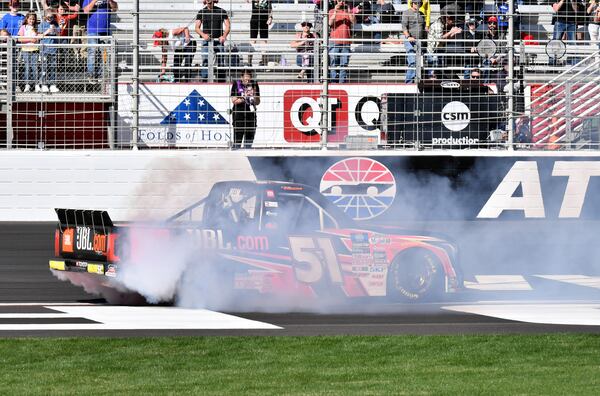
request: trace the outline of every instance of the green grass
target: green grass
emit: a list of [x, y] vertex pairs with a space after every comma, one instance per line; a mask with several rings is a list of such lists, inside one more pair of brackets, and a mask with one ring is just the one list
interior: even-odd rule
[[0, 394], [220, 394], [360, 394], [416, 395], [443, 394], [453, 395], [474, 394], [505, 395], [530, 394], [545, 395], [600, 394], [600, 335], [563, 335], [449, 336], [331, 337], [200, 337], [124, 339], [90, 338], [55, 339], [0, 339]]

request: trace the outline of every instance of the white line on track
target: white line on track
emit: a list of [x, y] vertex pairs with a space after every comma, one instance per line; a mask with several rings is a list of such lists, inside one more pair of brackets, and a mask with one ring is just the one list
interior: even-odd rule
[[280, 329], [280, 327], [270, 324], [203, 309], [187, 309], [171, 307], [138, 307], [116, 306], [74, 305], [52, 305], [51, 309], [66, 313], [61, 315], [55, 313], [43, 314], [36, 313], [28, 314], [17, 313], [13, 314], [1, 314], [0, 319], [13, 318], [23, 319], [56, 318], [84, 318], [100, 323], [60, 323], [0, 324], [0, 331], [15, 330], [117, 330], [196, 329]]
[[580, 286], [590, 287], [600, 289], [600, 277], [595, 276], [577, 275], [535, 275], [538, 277], [546, 279], [568, 283], [573, 284]]
[[458, 312], [475, 314], [509, 320], [533, 323], [563, 325], [587, 325], [600, 326], [600, 303], [586, 303], [570, 304], [556, 303], [550, 304], [546, 303], [542, 304], [536, 303], [522, 304], [508, 303], [506, 304], [482, 304], [447, 306], [442, 307], [442, 309]]
[[475, 275], [476, 282], [465, 281], [464, 284], [466, 288], [470, 289], [486, 291], [526, 291], [533, 290], [529, 284], [522, 275]]

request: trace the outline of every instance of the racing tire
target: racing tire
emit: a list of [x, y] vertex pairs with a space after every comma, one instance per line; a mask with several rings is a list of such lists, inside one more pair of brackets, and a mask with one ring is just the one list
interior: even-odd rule
[[442, 300], [445, 293], [444, 279], [445, 279], [443, 268], [437, 257], [432, 253], [423, 249], [411, 249], [395, 257], [388, 269], [387, 280], [387, 296], [393, 301], [411, 302], [436, 301]]

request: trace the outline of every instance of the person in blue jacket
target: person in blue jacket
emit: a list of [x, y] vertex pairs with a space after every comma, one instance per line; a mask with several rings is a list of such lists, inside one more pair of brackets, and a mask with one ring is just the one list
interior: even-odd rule
[[0, 29], [5, 29], [9, 32], [10, 36], [17, 36], [25, 18], [25, 16], [19, 13], [20, 5], [20, 0], [11, 0], [9, 3], [9, 13], [5, 14], [2, 18], [0, 24]]

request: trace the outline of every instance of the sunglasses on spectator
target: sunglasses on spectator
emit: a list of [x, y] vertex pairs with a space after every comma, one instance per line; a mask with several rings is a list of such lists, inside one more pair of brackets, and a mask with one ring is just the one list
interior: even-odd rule
[[489, 22], [488, 25], [493, 25], [494, 26], [498, 24], [495, 22]]
[[311, 24], [306, 22], [302, 22], [301, 25], [302, 27], [306, 27], [307, 26], [312, 27], [312, 26]]

